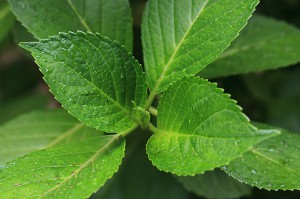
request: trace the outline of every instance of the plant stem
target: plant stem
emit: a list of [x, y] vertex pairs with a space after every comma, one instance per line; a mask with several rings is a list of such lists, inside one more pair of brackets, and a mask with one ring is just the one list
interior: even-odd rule
[[129, 129], [125, 131], [118, 133], [118, 134], [123, 136], [124, 137], [125, 137], [134, 131], [139, 125], [137, 124], [135, 125]]
[[[145, 106], [144, 107], [147, 111], [152, 104], [156, 95], [156, 90], [152, 90], [150, 93], [150, 94], [147, 101], [146, 102]], [[150, 110], [149, 111], [150, 113]]]
[[159, 133], [159, 130], [156, 128], [158, 127], [156, 127], [151, 123], [149, 123], [148, 128], [151, 132], [155, 133]]
[[158, 113], [157, 109], [151, 106], [150, 105], [149, 110], [150, 114], [156, 117]]

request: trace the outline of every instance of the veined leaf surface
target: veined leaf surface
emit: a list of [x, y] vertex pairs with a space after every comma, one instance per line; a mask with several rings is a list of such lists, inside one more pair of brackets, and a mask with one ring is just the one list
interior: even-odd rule
[[79, 31], [76, 33], [62, 33], [58, 36], [54, 36], [49, 39], [36, 42], [23, 43], [20, 45], [31, 52], [45, 77], [44, 78], [50, 87], [56, 98], [70, 113], [88, 125], [101, 131], [110, 132], [116, 132], [125, 131], [132, 128], [138, 124], [138, 117], [134, 108], [145, 104], [147, 94], [146, 90], [147, 88], [141, 66], [125, 48], [105, 37], [103, 37], [99, 34], [85, 33]]
[[[280, 129], [282, 133], [278, 136], [267, 140], [256, 145], [250, 150], [242, 156], [242, 157], [232, 161], [228, 166], [222, 168], [230, 175], [240, 181], [256, 187], [271, 190], [300, 190], [300, 144], [300, 136], [299, 134]], [[256, 126], [266, 128], [276, 128], [257, 123]]]
[[86, 198], [99, 189], [105, 182], [109, 178], [117, 171], [123, 157], [125, 148], [125, 142], [121, 135], [117, 134], [114, 135], [102, 136], [88, 140], [84, 142], [75, 144], [69, 144], [58, 147], [47, 149], [32, 153], [8, 163], [6, 167], [0, 171], [0, 194], [2, 198], [26, 198], [30, 199], [35, 198]]
[[75, 31], [79, 30], [84, 31], [98, 32], [125, 45], [130, 52], [132, 48], [132, 24], [131, 11], [128, 0], [49, 0], [45, 1], [35, 0], [8, 0], [14, 13], [24, 26], [28, 28], [31, 33], [38, 39], [47, 38], [60, 32]]
[[232, 160], [240, 156], [251, 148], [255, 144], [263, 140], [278, 134], [279, 132], [275, 130], [258, 130], [249, 123], [249, 119], [241, 112], [241, 108], [226, 94], [214, 84], [209, 83], [205, 80], [194, 77], [184, 78], [173, 85], [164, 93], [159, 104], [157, 120], [157, 128], [153, 129], [155, 133], [150, 139], [147, 144], [147, 152], [151, 161], [158, 169], [180, 175], [191, 175], [200, 174], [204, 172], [227, 164]]
[[210, 78], [253, 72], [258, 72], [269, 69], [274, 69], [294, 64], [300, 61], [300, 36], [300, 30], [284, 22], [275, 20], [270, 18], [258, 15], [254, 15], [249, 21], [249, 24], [243, 29], [237, 38], [228, 49], [217, 58], [214, 62], [207, 66], [204, 70], [200, 72], [200, 76]]
[[66, 110], [35, 111], [21, 116], [4, 124], [4, 125], [0, 127], [0, 166], [4, 165], [6, 162], [11, 161], [33, 151], [51, 147], [61, 144], [76, 142], [79, 142], [85, 139], [88, 139], [92, 137], [99, 136], [103, 134], [95, 129], [90, 128], [80, 122], [65, 111]]
[[142, 40], [144, 52], [144, 59], [147, 78], [150, 87], [155, 93], [164, 90], [171, 84], [182, 77], [195, 74], [202, 70], [208, 64], [212, 61], [223, 51], [227, 48], [232, 40], [237, 36], [239, 32], [246, 24], [248, 19], [254, 10], [259, 0], [194, 0], [196, 1], [189, 0], [185, 1], [179, 0], [166, 0], [162, 1], [156, 0], [150, 0], [145, 10], [142, 26]]

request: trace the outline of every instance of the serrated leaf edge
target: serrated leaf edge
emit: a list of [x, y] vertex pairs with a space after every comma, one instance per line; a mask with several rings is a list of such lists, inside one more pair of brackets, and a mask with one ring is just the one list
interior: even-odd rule
[[[53, 40], [57, 40], [59, 38], [65, 38], [69, 34], [73, 36], [82, 36], [84, 37], [88, 35], [94, 36], [99, 38], [102, 39], [107, 40], [104, 42], [109, 42], [121, 48], [121, 49], [126, 51], [128, 56], [134, 61], [136, 65], [140, 67], [142, 69], [142, 65], [135, 59], [132, 53], [128, 51], [126, 47], [115, 40], [112, 40], [106, 36], [104, 36], [99, 33], [93, 33], [89, 31], [85, 32], [77, 29], [76, 33], [72, 31], [70, 31], [67, 33], [63, 32], [59, 32], [59, 34], [57, 35], [49, 36], [49, 38], [45, 39], [41, 39], [40, 38], [38, 42], [21, 42], [20, 41], [19, 46], [27, 50], [28, 50], [26, 46], [33, 46], [36, 44], [49, 42]], [[133, 112], [131, 112], [122, 106], [117, 102], [113, 100], [116, 105], [121, 106], [122, 110], [126, 112], [126, 114], [137, 124], [141, 123], [139, 122], [141, 121], [137, 121], [135, 117], [131, 114]], [[70, 114], [79, 120], [79, 121], [84, 123], [89, 126], [88, 124], [87, 124], [82, 120], [78, 118], [73, 114], [62, 104], [60, 105]], [[49, 85], [49, 90], [57, 101], [61, 101], [55, 96]], [[143, 75], [145, 80], [145, 72], [141, 69]], [[30, 51], [31, 55], [34, 57], [35, 53], [34, 53]], [[46, 82], [47, 82], [44, 75], [42, 79]], [[34, 62], [38, 65], [36, 58]], [[42, 73], [40, 66], [38, 70]], [[144, 99], [140, 101], [146, 101], [146, 99]], [[147, 92], [146, 90], [146, 95], [144, 96], [147, 96]]]

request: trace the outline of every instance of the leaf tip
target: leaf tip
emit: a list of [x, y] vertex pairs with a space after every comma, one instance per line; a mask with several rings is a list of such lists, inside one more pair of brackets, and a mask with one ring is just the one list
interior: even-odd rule
[[22, 48], [31, 52], [32, 50], [30, 49], [33, 49], [37, 44], [37, 42], [20, 42], [18, 45]]

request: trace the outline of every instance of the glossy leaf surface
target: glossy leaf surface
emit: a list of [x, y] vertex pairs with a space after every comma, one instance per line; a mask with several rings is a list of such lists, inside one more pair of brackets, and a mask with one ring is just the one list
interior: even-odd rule
[[211, 64], [206, 67], [199, 75], [203, 77], [212, 78], [230, 75], [241, 74], [252, 72], [257, 72], [269, 69], [274, 69], [294, 64], [300, 61], [300, 37], [299, 39], [300, 30], [284, 22], [275, 20], [270, 18], [258, 15], [254, 15], [249, 21], [249, 23], [232, 44], [232, 45]]
[[157, 120], [157, 129], [153, 129], [155, 133], [150, 139], [147, 144], [147, 152], [151, 161], [158, 169], [180, 175], [191, 175], [200, 174], [204, 172], [227, 164], [232, 160], [240, 156], [255, 144], [265, 139], [278, 134], [280, 132], [273, 130], [259, 131], [249, 123], [249, 119], [241, 112], [241, 108], [226, 94], [214, 84], [209, 83], [205, 80], [194, 77], [189, 78], [185, 78], [172, 86], [164, 93], [159, 104]]
[[142, 38], [144, 53], [144, 58], [147, 80], [151, 89], [157, 92], [164, 90], [171, 84], [182, 77], [195, 74], [200, 71], [223, 51], [228, 47], [230, 42], [238, 35], [239, 31], [243, 28], [258, 2], [258, 0], [197, 0], [193, 1], [171, 0], [166, 0], [162, 1], [156, 0], [150, 0], [145, 10], [142, 26]]
[[60, 32], [75, 31], [79, 30], [86, 31], [97, 32], [110, 38], [116, 40], [127, 47], [130, 52], [132, 48], [132, 25], [131, 12], [128, 0], [90, 0], [86, 1], [78, 0], [49, 0], [45, 1], [35, 0], [8, 0], [14, 13], [24, 26], [28, 28], [31, 33], [37, 38], [47, 38]]
[[[248, 152], [244, 154], [241, 158], [234, 160], [227, 166], [223, 168], [228, 174], [240, 181], [256, 187], [271, 190], [300, 190], [300, 144], [300, 134], [294, 133], [281, 129], [281, 135], [267, 140], [256, 145]], [[275, 128], [265, 125], [257, 124], [257, 126], [267, 128]]]
[[21, 46], [31, 52], [45, 77], [44, 78], [58, 101], [73, 115], [88, 125], [101, 131], [110, 132], [118, 132], [125, 131], [134, 127], [139, 123], [139, 117], [136, 113], [135, 106], [143, 106], [146, 100], [146, 84], [141, 66], [125, 48], [107, 38], [97, 34], [79, 32], [75, 33], [62, 33], [58, 36], [54, 36], [47, 40], [42, 40], [39, 42], [22, 43]]
[[109, 178], [117, 171], [123, 157], [125, 148], [125, 142], [119, 134], [102, 136], [88, 140], [82, 143], [65, 145], [58, 147], [47, 149], [32, 153], [7, 164], [6, 168], [0, 170], [0, 196], [8, 199], [13, 198], [26, 198], [30, 199], [35, 198], [86, 198], [99, 189], [105, 182]]

